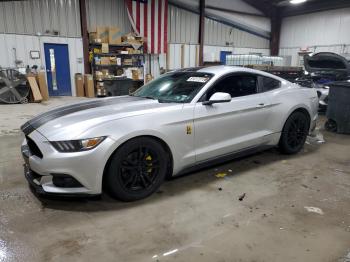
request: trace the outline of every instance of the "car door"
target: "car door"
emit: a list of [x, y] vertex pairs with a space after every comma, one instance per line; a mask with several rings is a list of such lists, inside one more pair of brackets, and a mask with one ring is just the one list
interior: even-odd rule
[[[266, 121], [269, 115], [269, 102], [267, 98], [264, 94], [258, 92], [258, 79], [256, 74], [236, 73], [224, 77], [216, 81], [212, 86], [195, 106], [194, 115], [195, 139], [196, 161], [199, 162], [210, 159], [244, 149], [246, 149], [260, 145], [263, 141], [262, 137], [268, 133], [268, 124]], [[216, 92], [222, 92], [229, 93], [233, 99], [229, 102], [217, 103], [210, 105], [203, 105], [202, 102], [207, 100]]]

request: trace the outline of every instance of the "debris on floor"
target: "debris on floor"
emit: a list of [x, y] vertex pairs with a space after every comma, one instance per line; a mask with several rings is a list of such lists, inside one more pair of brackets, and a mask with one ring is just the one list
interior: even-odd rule
[[322, 211], [323, 210], [317, 207], [311, 207], [305, 206], [304, 208], [309, 212], [316, 213], [322, 215], [325, 213]]
[[245, 198], [246, 194], [247, 193], [243, 193], [243, 194], [239, 196], [238, 200], [241, 201]]
[[228, 174], [224, 173], [217, 173], [215, 176], [218, 178], [223, 178]]
[[220, 187], [217, 189], [220, 191], [222, 191], [222, 188]]

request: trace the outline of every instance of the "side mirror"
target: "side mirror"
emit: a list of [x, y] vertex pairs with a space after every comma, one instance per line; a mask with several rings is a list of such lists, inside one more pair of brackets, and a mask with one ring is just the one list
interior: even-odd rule
[[231, 95], [227, 93], [221, 92], [216, 92], [210, 97], [209, 101], [205, 101], [201, 104], [206, 105], [211, 105], [216, 103], [220, 103], [229, 102], [231, 101]]

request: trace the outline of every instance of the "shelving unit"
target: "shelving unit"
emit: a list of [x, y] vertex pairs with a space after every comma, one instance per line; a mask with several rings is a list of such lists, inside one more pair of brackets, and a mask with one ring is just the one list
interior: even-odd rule
[[[142, 76], [143, 76], [144, 60], [145, 62], [143, 46], [142, 44], [137, 50], [130, 44], [120, 44], [116, 45], [110, 44], [108, 46], [108, 53], [102, 53], [102, 44], [92, 43], [89, 47], [91, 62], [91, 71], [93, 75], [95, 89], [98, 97], [121, 95], [126, 95], [134, 91], [144, 83], [144, 78], [137, 80], [133, 78], [129, 71], [128, 78], [125, 74], [127, 69], [135, 68], [140, 70]], [[140, 53], [121, 54], [122, 51], [127, 52], [125, 51], [136, 50]], [[108, 57], [113, 59], [107, 64], [100, 64], [104, 58], [105, 61], [102, 63], [105, 63]], [[105, 70], [109, 70], [107, 75]]]

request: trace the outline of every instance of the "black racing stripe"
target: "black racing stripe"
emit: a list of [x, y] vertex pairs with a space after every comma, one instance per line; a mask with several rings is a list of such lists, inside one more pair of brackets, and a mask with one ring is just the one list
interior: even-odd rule
[[[120, 101], [120, 96], [115, 98], [104, 99], [75, 104], [55, 109], [42, 114], [30, 120], [20, 127], [21, 129], [26, 135], [32, 132], [33, 130], [38, 128], [44, 124], [50, 121], [69, 114], [84, 110], [116, 104]], [[138, 100], [141, 98], [133, 97], [128, 97], [128, 100]]]

